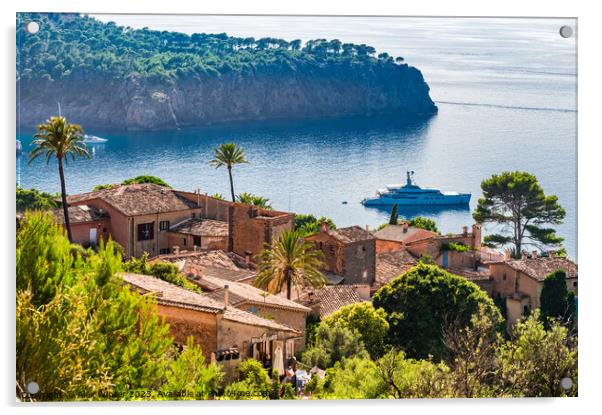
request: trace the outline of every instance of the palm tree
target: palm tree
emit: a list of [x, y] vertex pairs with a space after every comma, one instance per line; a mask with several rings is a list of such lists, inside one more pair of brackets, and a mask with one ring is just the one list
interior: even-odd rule
[[68, 123], [64, 116], [56, 116], [49, 119], [45, 124], [41, 124], [36, 127], [38, 132], [34, 136], [35, 140], [31, 144], [36, 147], [31, 151], [28, 163], [30, 163], [37, 158], [43, 155], [45, 155], [47, 165], [53, 157], [57, 158], [61, 189], [61, 195], [64, 217], [64, 221], [69, 241], [72, 242], [72, 236], [68, 212], [67, 197], [63, 167], [63, 163], [67, 163], [69, 155], [73, 161], [76, 157], [90, 158], [86, 145], [83, 142], [83, 131], [80, 125]]
[[317, 288], [324, 286], [327, 281], [325, 277], [319, 269], [323, 267], [323, 253], [314, 248], [313, 244], [303, 239], [297, 231], [284, 231], [271, 248], [266, 248], [260, 255], [261, 262], [258, 267], [258, 274], [253, 284], [254, 286], [268, 291], [274, 294], [281, 292], [283, 285], [286, 284], [287, 292], [287, 298], [291, 300], [291, 293], [293, 284], [297, 288], [307, 285]]
[[236, 164], [249, 163], [245, 158], [245, 154], [242, 148], [233, 143], [225, 143], [214, 149], [214, 158], [209, 163], [217, 168], [224, 166], [227, 167], [229, 176], [232, 201], [235, 202], [235, 196], [232, 175], [232, 167]]

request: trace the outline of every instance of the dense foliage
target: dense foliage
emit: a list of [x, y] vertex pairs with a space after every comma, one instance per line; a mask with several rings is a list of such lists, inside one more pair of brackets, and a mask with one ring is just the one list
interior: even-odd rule
[[542, 320], [546, 325], [549, 318], [558, 319], [573, 326], [575, 322], [576, 312], [576, 307], [574, 293], [567, 289], [566, 273], [562, 270], [558, 270], [545, 277], [540, 295], [540, 305]]
[[448, 351], [442, 340], [442, 332], [447, 324], [454, 323], [461, 327], [468, 326], [472, 317], [483, 305], [491, 319], [497, 323], [501, 320], [501, 315], [490, 297], [476, 285], [458, 276], [453, 275], [435, 265], [420, 263], [418, 265], [381, 288], [372, 298], [375, 308], [383, 308], [386, 313], [390, 328], [390, 341], [393, 346], [400, 347], [412, 358], [425, 358], [431, 355], [437, 360], [446, 357]]
[[370, 302], [362, 302], [343, 307], [324, 319], [321, 324], [332, 327], [336, 324], [340, 324], [344, 327], [350, 330], [354, 330], [358, 332], [361, 340], [372, 358], [380, 358], [386, 351], [386, 347], [388, 343], [388, 335], [389, 327], [384, 310], [380, 309], [375, 309]]
[[137, 184], [150, 183], [169, 188], [172, 187], [160, 178], [155, 176], [149, 175], [142, 175], [133, 178], [127, 179], [122, 182], [123, 185], [133, 184]]
[[[376, 49], [364, 44], [343, 43], [337, 39], [328, 40], [322, 39], [309, 40], [303, 44], [299, 39], [289, 41], [275, 38], [232, 37], [225, 33], [215, 34], [196, 33], [191, 35], [182, 33], [118, 26], [114, 22], [104, 23], [86, 15], [49, 13], [19, 13], [17, 28], [17, 74], [20, 79], [43, 79], [51, 81], [72, 76], [84, 76], [102, 73], [114, 78], [124, 78], [130, 75], [167, 80], [171, 80], [185, 76], [200, 77], [210, 76], [215, 77], [232, 72], [251, 73], [262, 67], [272, 67], [275, 71], [290, 72], [302, 67], [312, 67], [320, 65], [371, 65], [376, 64], [405, 65], [401, 56], [395, 59], [384, 52], [375, 58]], [[39, 33], [30, 36], [25, 30], [25, 23], [32, 20], [40, 24]]]
[[42, 192], [32, 188], [28, 190], [16, 186], [16, 212], [23, 212], [27, 210], [47, 210], [56, 208], [58, 206], [55, 199], [61, 196], [58, 194], [53, 194]]
[[356, 357], [368, 357], [368, 354], [361, 339], [360, 333], [356, 330], [350, 329], [337, 322], [331, 325], [321, 324], [317, 327], [314, 345], [308, 348], [302, 355], [302, 361], [307, 364], [324, 368], [330, 368], [345, 358]]
[[26, 215], [17, 233], [16, 266], [16, 384], [20, 394], [26, 393], [28, 382], [35, 380], [40, 389], [38, 395], [20, 396], [28, 400], [177, 399], [182, 397], [171, 392], [185, 393], [187, 397], [208, 398], [213, 395], [222, 376], [220, 369], [214, 365], [207, 365], [200, 349], [189, 341], [187, 349], [179, 355], [169, 334], [169, 328], [157, 314], [154, 299], [150, 296], [142, 296], [124, 286], [123, 282], [116, 274], [121, 270], [121, 258], [112, 242], [102, 245], [97, 253], [88, 251], [84, 257], [72, 249], [61, 228], [53, 224], [50, 216], [37, 213]]
[[556, 236], [555, 229], [544, 225], [557, 225], [562, 223], [566, 213], [559, 203], [556, 195], [546, 195], [534, 175], [525, 172], [515, 171], [496, 174], [480, 183], [484, 196], [478, 200], [478, 205], [473, 214], [473, 218], [479, 223], [491, 222], [504, 226], [509, 232], [487, 235], [484, 240], [486, 244], [493, 246], [511, 245], [514, 257], [520, 257], [525, 246], [530, 246], [542, 249], [548, 246], [560, 246], [563, 238]]
[[240, 203], [253, 205], [254, 206], [260, 207], [264, 209], [271, 210], [273, 209], [269, 199], [262, 196], [257, 195], [245, 192], [236, 195], [236, 201]]
[[303, 237], [308, 236], [316, 233], [320, 231], [320, 224], [324, 222], [328, 224], [329, 229], [336, 229], [336, 226], [332, 219], [323, 216], [318, 218], [311, 214], [296, 214], [294, 222], [294, 229], [299, 232]]

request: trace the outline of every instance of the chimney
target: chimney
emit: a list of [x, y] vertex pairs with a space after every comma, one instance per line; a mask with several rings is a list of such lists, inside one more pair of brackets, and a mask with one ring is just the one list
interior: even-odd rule
[[507, 249], [503, 251], [503, 257], [504, 261], [507, 261], [511, 259], [511, 251]]
[[366, 233], [367, 232], [371, 231], [369, 230], [369, 226], [367, 223], [365, 226]]
[[193, 245], [193, 251], [196, 252], [198, 248], [198, 246], [197, 245]]
[[320, 232], [327, 234], [329, 233], [329, 224], [325, 221], [320, 223]]
[[552, 250], [548, 251], [548, 254], [550, 258], [554, 258], [556, 254], [556, 251], [555, 250]]
[[463, 226], [463, 236], [466, 236], [464, 237], [468, 236], [468, 226]]
[[250, 261], [251, 252], [249, 251], [245, 251], [245, 264], [248, 265], [249, 265]]
[[408, 229], [409, 226], [407, 222], [404, 222], [402, 225], [403, 233], [407, 233]]
[[229, 287], [228, 285], [224, 285], [224, 308], [227, 309], [229, 304]]
[[480, 224], [476, 223], [472, 225], [472, 231], [473, 245], [476, 249], [477, 248], [481, 247], [482, 239], [482, 231], [481, 233], [482, 228]]
[[532, 253], [532, 259], [536, 259], [538, 256], [538, 252], [535, 250], [533, 250]]
[[528, 253], [525, 249], [524, 251], [523, 249], [521, 259], [525, 260], [526, 259], [528, 258]]
[[173, 247], [173, 253], [176, 255], [178, 255], [180, 250], [179, 246], [175, 245]]

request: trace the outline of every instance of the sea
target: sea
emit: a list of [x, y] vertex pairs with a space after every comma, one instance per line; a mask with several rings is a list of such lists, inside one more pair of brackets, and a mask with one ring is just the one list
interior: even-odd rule
[[[339, 227], [354, 225], [374, 227], [388, 220], [390, 210], [364, 207], [359, 201], [388, 184], [404, 183], [406, 170], [413, 170], [417, 185], [473, 194], [469, 207], [432, 209], [400, 208], [399, 214], [406, 217], [425, 216], [434, 219], [442, 233], [459, 232], [473, 222], [471, 213], [481, 196], [480, 181], [502, 171], [519, 170], [535, 174], [546, 193], [556, 195], [567, 213], [563, 224], [556, 227], [570, 256], [577, 260], [577, 19], [493, 18], [262, 16], [118, 15], [96, 15], [98, 19], [132, 27], [185, 32], [226, 33], [230, 35], [292, 39], [337, 38], [344, 42], [364, 43], [395, 56], [420, 69], [431, 90], [430, 94], [440, 111], [428, 119], [405, 119], [386, 117], [313, 120], [284, 120], [223, 124], [206, 127], [154, 132], [117, 131], [99, 128], [85, 132], [108, 139], [107, 143], [91, 145], [91, 160], [70, 161], [66, 168], [68, 194], [90, 191], [96, 184], [115, 183], [142, 174], [158, 175], [174, 188], [229, 195], [228, 172], [209, 165], [213, 148], [223, 142], [235, 142], [244, 148], [250, 164], [234, 166], [235, 193], [248, 192], [268, 197], [275, 209], [331, 217]], [[21, 186], [55, 193], [60, 189], [56, 163], [45, 164], [43, 160], [26, 163], [33, 131], [19, 128], [17, 138], [23, 141], [24, 154], [17, 156], [17, 183]], [[573, 37], [560, 37], [559, 28], [565, 25], [573, 27]], [[485, 233], [493, 231], [493, 226], [485, 226]]]

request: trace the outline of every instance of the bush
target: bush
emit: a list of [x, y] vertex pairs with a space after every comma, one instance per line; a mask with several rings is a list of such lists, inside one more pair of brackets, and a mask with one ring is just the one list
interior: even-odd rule
[[339, 323], [335, 323], [331, 326], [321, 323], [316, 332], [316, 338], [315, 345], [307, 349], [302, 355], [302, 361], [306, 364], [312, 366], [317, 366], [324, 369], [331, 367], [344, 358], [355, 357], [367, 357], [368, 354], [361, 340], [360, 334], [356, 331], [344, 327]]
[[386, 315], [383, 309], [375, 309], [370, 302], [362, 302], [343, 307], [326, 318], [322, 323], [331, 327], [338, 323], [343, 327], [353, 331], [354, 330], [360, 334], [360, 338], [371, 357], [375, 359], [383, 355], [387, 348], [389, 325], [386, 319]]

